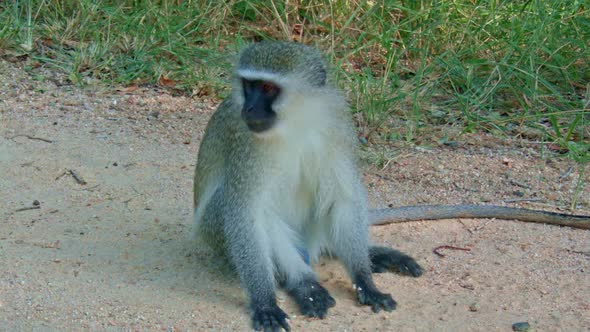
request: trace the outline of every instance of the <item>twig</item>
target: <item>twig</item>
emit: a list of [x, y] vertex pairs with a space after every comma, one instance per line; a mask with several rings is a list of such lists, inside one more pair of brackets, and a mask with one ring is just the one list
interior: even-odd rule
[[14, 211], [17, 212], [25, 211], [27, 210], [40, 209], [40, 206], [29, 206], [31, 207], [26, 207], [20, 208]]
[[64, 176], [69, 172], [65, 171], [63, 172], [55, 178], [55, 180], [59, 180], [59, 179]]
[[12, 139], [13, 139], [17, 137], [25, 137], [32, 140], [37, 140], [42, 141], [48, 143], [53, 143], [54, 141], [52, 140], [39, 137], [32, 136], [27, 134], [19, 134], [13, 136], [9, 138]]
[[571, 253], [580, 254], [586, 256], [590, 256], [590, 251], [580, 251], [568, 249], [564, 249], [568, 252]]
[[381, 171], [384, 171], [395, 158], [396, 160], [396, 157], [388, 159], [384, 166], [381, 169]]
[[[69, 169], [59, 174], [61, 175], [57, 176], [55, 180], [57, 180], [64, 176], [68, 174], [72, 176], [75, 180], [75, 181], [81, 185], [86, 185], [87, 183], [75, 170]], [[89, 188], [87, 189], [91, 189], [93, 188]]]
[[544, 200], [539, 198], [522, 198], [520, 199], [511, 199], [503, 200], [504, 203], [509, 203], [526, 202], [544, 202]]
[[82, 177], [77, 174], [77, 172], [71, 169], [67, 171], [72, 175], [72, 176], [75, 180], [75, 181], [81, 185], [86, 185], [87, 183]]
[[487, 225], [495, 219], [492, 219], [480, 225], [474, 226], [476, 227], [469, 228], [462, 220], [458, 220], [470, 234], [474, 234], [475, 232], [480, 230], [487, 226]]
[[384, 175], [382, 175], [378, 173], [374, 172], [376, 173], [372, 173], [376, 176], [384, 180], [386, 180], [392, 182], [396, 182], [395, 180], [391, 179], [391, 178]]
[[81, 189], [81, 190], [86, 191], [93, 191], [91, 190], [95, 189], [100, 186], [100, 184], [96, 184], [96, 185], [89, 187]]
[[440, 257], [445, 257], [445, 255], [439, 252], [439, 250], [444, 249], [459, 250], [466, 251], [470, 251], [470, 249], [468, 248], [464, 248], [447, 245], [441, 245], [443, 246], [439, 246], [433, 249], [432, 252]]
[[467, 232], [471, 232], [469, 233], [474, 234], [475, 232], [480, 230], [487, 226], [489, 223], [495, 220], [495, 218], [489, 220], [488, 221], [483, 223], [483, 224], [477, 226], [467, 230], [469, 231]]
[[569, 176], [573, 171], [573, 167], [571, 166], [569, 166], [567, 170], [559, 176], [560, 181], [561, 180]]
[[521, 183], [515, 180], [510, 180], [510, 183], [513, 185], [527, 189], [531, 189], [531, 186]]

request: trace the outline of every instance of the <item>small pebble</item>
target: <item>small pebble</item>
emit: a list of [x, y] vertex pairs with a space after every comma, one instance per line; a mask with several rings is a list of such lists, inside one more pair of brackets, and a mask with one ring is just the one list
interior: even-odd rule
[[513, 331], [522, 332], [531, 332], [533, 331], [529, 323], [527, 322], [516, 322], [518, 323], [514, 323], [512, 326]]
[[32, 206], [39, 206], [40, 204], [41, 203], [37, 200], [34, 200], [32, 204], [34, 205]]
[[471, 303], [473, 304], [469, 305], [469, 310], [472, 312], [476, 312], [478, 311], [480, 307], [478, 303]]
[[518, 197], [523, 197], [525, 196], [525, 192], [518, 190], [514, 191], [513, 190], [513, 195], [517, 196]]

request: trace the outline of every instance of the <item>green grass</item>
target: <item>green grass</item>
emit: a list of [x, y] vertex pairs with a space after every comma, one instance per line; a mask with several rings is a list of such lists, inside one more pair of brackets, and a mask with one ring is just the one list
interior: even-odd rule
[[27, 61], [64, 72], [72, 83], [83, 85], [91, 78], [116, 85], [165, 84], [190, 94], [206, 93], [216, 97], [228, 95], [229, 67], [236, 50], [248, 42], [263, 39], [294, 39], [320, 47], [333, 65], [332, 80], [346, 91], [362, 134], [371, 142], [405, 141], [415, 144], [445, 140], [432, 134], [432, 126], [452, 126], [464, 132], [484, 130], [500, 135], [524, 136], [542, 143], [552, 143], [585, 168], [590, 159], [590, 8], [586, 1], [569, 0], [487, 1], [452, 0], [358, 1], [293, 1], [288, 3], [271, 0], [250, 1], [132, 0], [123, 1], [105, 0], [58, 1], [54, 0], [17, 0], [0, 4], [0, 47], [3, 56], [23, 58]]

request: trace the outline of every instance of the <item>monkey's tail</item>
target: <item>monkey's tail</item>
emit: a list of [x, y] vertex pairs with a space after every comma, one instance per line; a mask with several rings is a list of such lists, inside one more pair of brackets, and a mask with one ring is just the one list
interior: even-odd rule
[[467, 205], [424, 205], [408, 206], [370, 210], [369, 213], [369, 221], [371, 225], [382, 225], [392, 223], [397, 223], [410, 221], [427, 220], [453, 219], [460, 218], [492, 218], [508, 220], [517, 220], [527, 222], [533, 222], [572, 227], [575, 228], [590, 229], [590, 216], [566, 214], [518, 208], [489, 205], [479, 205], [469, 204]]

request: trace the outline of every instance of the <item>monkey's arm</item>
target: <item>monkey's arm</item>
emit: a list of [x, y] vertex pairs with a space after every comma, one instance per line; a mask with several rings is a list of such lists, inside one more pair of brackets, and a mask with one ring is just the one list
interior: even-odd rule
[[458, 218], [491, 218], [529, 222], [543, 223], [585, 229], [590, 229], [590, 216], [565, 214], [520, 208], [489, 205], [480, 205], [468, 204], [466, 205], [425, 205], [407, 206], [392, 208], [377, 209], [369, 211], [369, 221], [371, 225], [380, 225], [410, 221], [427, 220], [453, 219]]
[[242, 286], [246, 289], [250, 302], [252, 324], [255, 330], [276, 331], [281, 327], [286, 331], [290, 330], [287, 322], [288, 316], [279, 307], [276, 301], [274, 280], [269, 242], [264, 233], [243, 211], [236, 207], [226, 207], [224, 214], [226, 220], [224, 231], [229, 252], [232, 262], [240, 279]]

